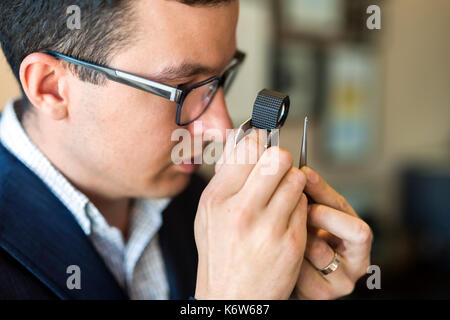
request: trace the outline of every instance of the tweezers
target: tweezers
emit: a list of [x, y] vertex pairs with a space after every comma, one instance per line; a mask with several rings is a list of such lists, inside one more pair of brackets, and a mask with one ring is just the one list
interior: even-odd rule
[[302, 167], [307, 165], [307, 130], [308, 118], [306, 115], [304, 119], [303, 132], [301, 148], [300, 159], [299, 164], [299, 168], [303, 168]]

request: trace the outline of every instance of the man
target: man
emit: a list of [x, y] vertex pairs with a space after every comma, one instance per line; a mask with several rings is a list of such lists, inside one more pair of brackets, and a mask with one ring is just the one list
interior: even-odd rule
[[[2, 49], [27, 98], [5, 106], [0, 125], [0, 298], [73, 299], [184, 299], [191, 296], [200, 299], [286, 299], [290, 297], [318, 299], [336, 298], [350, 293], [370, 262], [371, 231], [345, 200], [310, 168], [293, 168], [290, 153], [275, 146], [264, 151], [256, 133], [252, 133], [235, 147], [227, 142], [222, 159], [216, 166], [216, 174], [207, 186], [194, 174], [196, 165], [173, 163], [170, 152], [177, 142], [170, 140], [171, 133], [180, 126], [208, 140], [208, 129], [220, 130], [222, 140], [226, 140], [225, 131], [232, 126], [224, 99], [224, 89], [243, 60], [236, 47], [236, 28], [239, 4], [237, 0], [42, 1], [28, 0], [19, 2], [5, 0], [0, 3]], [[81, 20], [80, 29], [67, 28], [66, 9], [73, 4], [78, 5]], [[235, 164], [226, 160], [243, 151], [258, 152], [258, 163]], [[268, 163], [277, 163], [277, 170], [269, 175], [261, 174], [262, 167]], [[194, 132], [194, 127], [200, 120], [203, 132]], [[315, 201], [308, 206], [305, 194]]]

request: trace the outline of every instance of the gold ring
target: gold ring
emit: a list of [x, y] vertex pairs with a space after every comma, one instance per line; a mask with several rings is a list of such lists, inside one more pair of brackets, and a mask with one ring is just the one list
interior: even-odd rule
[[333, 259], [330, 264], [329, 264], [324, 268], [319, 270], [322, 274], [327, 275], [335, 271], [338, 267], [340, 263], [337, 252], [334, 252], [334, 256]]

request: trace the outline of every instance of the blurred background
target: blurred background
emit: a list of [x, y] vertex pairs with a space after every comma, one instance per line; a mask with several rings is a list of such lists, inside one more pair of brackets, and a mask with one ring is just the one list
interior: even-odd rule
[[[291, 95], [290, 114], [281, 132], [280, 145], [291, 152], [298, 164], [303, 117], [307, 114], [309, 119], [308, 164], [320, 172], [331, 185], [345, 196], [362, 218], [370, 224], [374, 232], [372, 263], [381, 268], [381, 290], [368, 290], [365, 277], [360, 280], [355, 291], [348, 299], [435, 298], [450, 298], [450, 36], [450, 0], [241, 0], [241, 10], [238, 28], [238, 47], [247, 53], [247, 59], [226, 101], [236, 127], [250, 116], [256, 93], [263, 88], [275, 89]], [[0, 56], [0, 106], [19, 94], [19, 89], [3, 56]], [[381, 29], [369, 30], [365, 23], [371, 15], [365, 12], [370, 5], [378, 5], [381, 10]], [[200, 172], [206, 176], [211, 176], [212, 168], [205, 165]]]

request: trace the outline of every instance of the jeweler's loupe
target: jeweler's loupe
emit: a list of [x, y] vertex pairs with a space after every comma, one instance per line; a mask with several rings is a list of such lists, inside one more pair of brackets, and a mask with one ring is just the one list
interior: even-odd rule
[[250, 133], [252, 128], [263, 129], [267, 130], [268, 136], [264, 147], [267, 148], [271, 146], [273, 141], [273, 130], [281, 128], [286, 120], [289, 110], [290, 100], [288, 95], [272, 90], [263, 89], [258, 94], [254, 103], [252, 115], [251, 117], [240, 125], [235, 136], [235, 147], [240, 140]]

